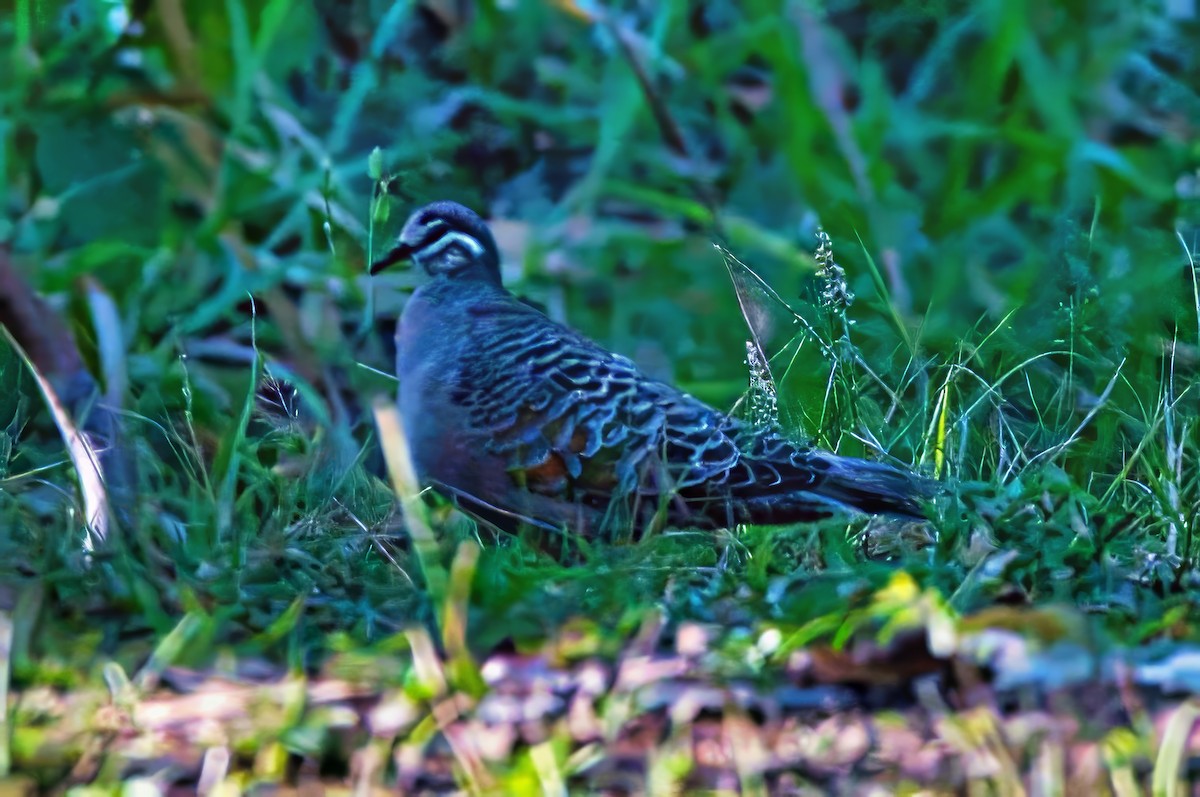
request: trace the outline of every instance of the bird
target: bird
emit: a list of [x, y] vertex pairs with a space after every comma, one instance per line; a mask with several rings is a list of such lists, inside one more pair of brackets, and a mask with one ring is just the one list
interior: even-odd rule
[[498, 246], [486, 222], [474, 211], [453, 201], [436, 201], [412, 212], [390, 251], [370, 268], [372, 275], [400, 261], [415, 264], [429, 277], [407, 300], [396, 329], [398, 408], [419, 481], [455, 500], [469, 514], [508, 531], [525, 526], [595, 538], [659, 528], [719, 529], [744, 524], [776, 525], [817, 520], [845, 511], [924, 518], [925, 481], [912, 471], [886, 463], [837, 455], [793, 440], [780, 430], [751, 424], [712, 407], [680, 389], [644, 374], [632, 360], [609, 350], [515, 296], [502, 283]]

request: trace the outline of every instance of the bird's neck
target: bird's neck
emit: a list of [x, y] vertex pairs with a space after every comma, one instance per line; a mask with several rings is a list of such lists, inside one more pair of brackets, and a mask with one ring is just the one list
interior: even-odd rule
[[497, 279], [490, 279], [482, 272], [478, 274], [468, 274], [460, 273], [453, 276], [439, 275], [421, 287], [418, 292], [423, 300], [435, 304], [441, 304], [465, 302], [469, 303], [477, 300], [482, 296], [490, 296], [509, 293]]
[[466, 290], [472, 290], [476, 284], [485, 284], [497, 288], [502, 286], [501, 276], [499, 268], [494, 260], [482, 259], [477, 259], [472, 262], [458, 267], [445, 268], [440, 262], [425, 266], [425, 270], [432, 278], [432, 282], [446, 282]]

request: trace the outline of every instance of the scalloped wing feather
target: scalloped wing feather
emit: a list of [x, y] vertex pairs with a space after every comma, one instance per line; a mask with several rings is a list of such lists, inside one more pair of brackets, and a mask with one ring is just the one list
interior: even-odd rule
[[487, 302], [471, 309], [488, 341], [488, 357], [466, 356], [453, 396], [467, 411], [467, 422], [493, 453], [504, 456], [515, 475], [524, 472], [528, 489], [565, 496], [596, 491], [626, 495], [658, 489], [644, 484], [642, 470], [659, 458], [675, 488], [686, 488], [712, 480], [721, 481], [741, 456], [733, 437], [740, 429], [739, 424], [683, 392], [643, 376], [631, 360], [605, 350], [571, 330], [550, 321], [535, 310], [515, 302]]

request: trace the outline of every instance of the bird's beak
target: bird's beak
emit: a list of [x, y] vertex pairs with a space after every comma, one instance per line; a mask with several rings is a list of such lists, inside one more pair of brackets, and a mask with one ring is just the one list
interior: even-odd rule
[[401, 242], [394, 247], [386, 254], [381, 258], [373, 262], [369, 268], [369, 272], [372, 276], [393, 265], [412, 259], [413, 249], [411, 245]]

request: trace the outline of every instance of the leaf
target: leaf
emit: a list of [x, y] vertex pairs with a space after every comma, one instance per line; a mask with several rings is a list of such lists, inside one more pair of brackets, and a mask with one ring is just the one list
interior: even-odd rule
[[82, 542], [83, 550], [87, 553], [94, 552], [97, 543], [103, 542], [108, 536], [110, 512], [109, 498], [104, 482], [100, 456], [87, 436], [78, 428], [53, 386], [30, 359], [7, 327], [2, 327], [5, 336], [24, 362], [34, 378], [59, 431], [75, 470], [78, 484], [84, 507], [85, 533]]

